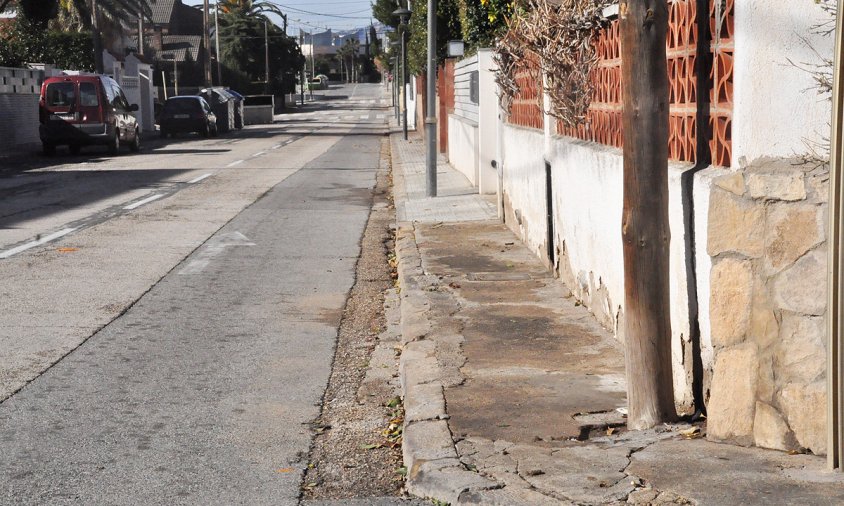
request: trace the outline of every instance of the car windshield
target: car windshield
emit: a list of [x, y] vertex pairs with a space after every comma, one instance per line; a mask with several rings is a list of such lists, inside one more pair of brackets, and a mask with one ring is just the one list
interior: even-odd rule
[[76, 87], [74, 82], [58, 82], [48, 84], [45, 95], [45, 101], [47, 106], [60, 107], [69, 107], [75, 105], [76, 99]]
[[164, 111], [171, 114], [184, 113], [191, 113], [200, 110], [200, 102], [195, 99], [169, 99], [164, 106]]

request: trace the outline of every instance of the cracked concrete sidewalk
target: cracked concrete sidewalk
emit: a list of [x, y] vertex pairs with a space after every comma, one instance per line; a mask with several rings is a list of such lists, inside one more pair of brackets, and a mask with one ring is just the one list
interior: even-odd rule
[[571, 295], [568, 289], [497, 219], [494, 197], [477, 195], [468, 180], [440, 159], [438, 167], [439, 198], [424, 198], [424, 142], [413, 132], [407, 142], [395, 133], [391, 138], [394, 195], [398, 218], [396, 247], [399, 264], [402, 343], [400, 374], [406, 412], [403, 451], [408, 473], [407, 489], [412, 494], [453, 504], [836, 504], [844, 502], [844, 476], [825, 471], [823, 458], [706, 442], [705, 426], [680, 423], [632, 433], [624, 430], [625, 394], [623, 349]]

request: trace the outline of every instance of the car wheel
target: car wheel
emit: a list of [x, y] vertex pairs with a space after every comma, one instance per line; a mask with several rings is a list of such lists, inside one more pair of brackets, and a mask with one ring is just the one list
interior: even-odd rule
[[216, 137], [220, 134], [216, 125], [214, 125], [211, 131], [211, 135], [212, 137]]
[[46, 142], [43, 142], [42, 145], [43, 150], [43, 154], [46, 156], [54, 156], [56, 152], [56, 148], [55, 144], [50, 143]]
[[119, 132], [115, 128], [115, 132], [113, 137], [109, 143], [108, 147], [108, 151], [111, 156], [115, 156], [119, 155], [120, 147], [120, 143]]
[[208, 138], [210, 135], [210, 127], [206, 124], [202, 130], [200, 132], [203, 137]]
[[81, 147], [79, 144], [70, 144], [69, 146], [69, 150], [72, 155], [77, 155], [80, 153]]
[[133, 140], [129, 147], [132, 152], [136, 152], [140, 151], [141, 145], [141, 141], [140, 134], [137, 128], [136, 127]]
[[168, 133], [164, 129], [160, 129], [160, 138], [165, 139], [168, 137]]

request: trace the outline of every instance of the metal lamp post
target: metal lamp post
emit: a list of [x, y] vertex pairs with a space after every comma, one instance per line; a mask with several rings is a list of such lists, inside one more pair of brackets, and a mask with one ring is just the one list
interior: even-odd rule
[[[393, 87], [394, 99], [393, 103], [394, 109], [394, 114], [397, 121], [399, 121], [399, 107], [398, 103], [399, 99], [399, 81], [400, 63], [399, 56], [397, 55], [393, 57], [393, 67], [394, 71], [393, 80]], [[392, 49], [396, 50], [400, 47], [400, 42], [396, 41], [391, 43]]]
[[401, 55], [402, 65], [401, 74], [402, 78], [401, 83], [401, 87], [402, 105], [401, 105], [403, 120], [403, 134], [404, 140], [408, 139], [407, 104], [406, 88], [407, 68], [406, 37], [407, 29], [407, 21], [411, 13], [408, 9], [401, 7], [394, 11], [392, 15], [399, 17], [400, 21], [401, 39]]
[[437, 197], [437, 138], [436, 129], [437, 125], [436, 108], [437, 53], [436, 46], [437, 31], [436, 0], [428, 0], [427, 25], [428, 30], [427, 37], [427, 89], [425, 122], [425, 128], [427, 144], [426, 155], [426, 197]]

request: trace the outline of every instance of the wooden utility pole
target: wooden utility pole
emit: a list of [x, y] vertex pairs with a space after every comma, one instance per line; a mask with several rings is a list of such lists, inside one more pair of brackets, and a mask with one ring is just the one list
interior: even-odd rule
[[623, 206], [622, 229], [625, 281], [625, 330], [628, 403], [628, 427], [637, 430], [652, 427], [660, 423], [676, 419], [671, 364], [671, 341], [669, 279], [669, 241], [667, 165], [668, 155], [669, 90], [666, 56], [666, 38], [668, 19], [666, 0], [621, 0], [619, 9], [622, 55], [623, 111]]
[[204, 0], [203, 7], [203, 42], [204, 50], [203, 54], [204, 66], [203, 64], [205, 86], [212, 86], [211, 56], [209, 33], [209, 0]]

